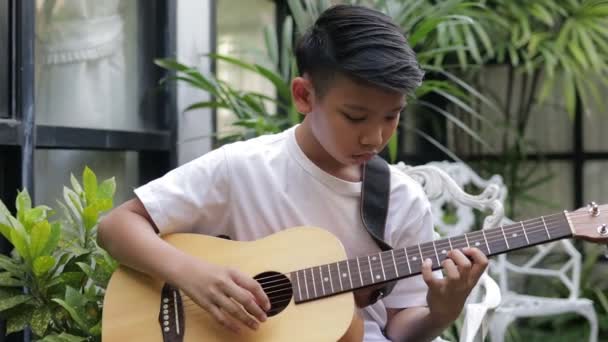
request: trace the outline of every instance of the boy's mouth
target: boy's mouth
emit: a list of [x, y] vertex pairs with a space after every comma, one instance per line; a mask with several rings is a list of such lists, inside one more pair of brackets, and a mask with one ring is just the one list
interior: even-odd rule
[[357, 154], [352, 156], [354, 160], [360, 163], [366, 162], [372, 159], [375, 154], [376, 153], [363, 153], [361, 154]]

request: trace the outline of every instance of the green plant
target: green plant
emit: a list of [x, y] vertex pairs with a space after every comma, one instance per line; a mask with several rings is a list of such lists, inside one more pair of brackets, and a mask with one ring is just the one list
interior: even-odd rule
[[[553, 176], [542, 157], [543, 151], [534, 137], [527, 134], [531, 118], [535, 115], [539, 105], [545, 104], [563, 107], [573, 118], [578, 104], [585, 112], [590, 113], [593, 103], [599, 104], [598, 108], [606, 107], [600, 89], [608, 83], [608, 58], [605, 54], [608, 50], [608, 0], [547, 0], [531, 1], [487, 0], [482, 8], [476, 9], [469, 14], [477, 21], [482, 24], [493, 38], [493, 47], [488, 49], [481, 36], [470, 35], [467, 40], [477, 41], [484, 64], [480, 67], [468, 65], [466, 60], [460, 64], [467, 75], [463, 77], [473, 84], [496, 104], [499, 108], [485, 108], [474, 106], [497, 128], [488, 133], [497, 137], [493, 143], [500, 158], [483, 161], [477, 168], [481, 173], [502, 175], [509, 190], [508, 217], [517, 217], [516, 205], [520, 207], [534, 203], [555, 210], [556, 204], [531, 194], [537, 187], [551, 180]], [[488, 74], [489, 66], [503, 66], [506, 71], [506, 81], [503, 94], [495, 94], [479, 83]], [[485, 125], [486, 121], [475, 119], [471, 126]], [[541, 156], [540, 160], [529, 160], [527, 155], [536, 154]], [[476, 146], [472, 152], [489, 152]]]
[[7, 334], [23, 330], [29, 325], [35, 337], [45, 341], [100, 341], [101, 325], [101, 313], [104, 290], [111, 274], [117, 266], [116, 262], [96, 244], [96, 232], [98, 220], [102, 213], [112, 208], [116, 181], [112, 178], [98, 183], [96, 176], [87, 166], [82, 173], [82, 186], [75, 177], [71, 174], [71, 188], [63, 186], [63, 201], [57, 201], [63, 213], [57, 220], [52, 220], [56, 211], [45, 205], [32, 207], [32, 202], [27, 190], [19, 192], [16, 201], [16, 215], [12, 215], [0, 200], [0, 233], [15, 247], [10, 256], [0, 255], [0, 315], [7, 320]]
[[[299, 32], [304, 31], [321, 12], [330, 6], [330, 2], [326, 0], [308, 0], [303, 4], [299, 1], [288, 1], [294, 18], [287, 17], [283, 24], [282, 37], [276, 37], [273, 29], [265, 28], [266, 53], [271, 66], [267, 67], [258, 64], [248, 63], [228, 56], [212, 55], [210, 57], [223, 61], [257, 74], [271, 82], [275, 88], [277, 96], [271, 97], [258, 93], [240, 90], [213, 76], [202, 75], [196, 68], [184, 65], [172, 59], [160, 59], [155, 61], [157, 65], [177, 73], [169, 79], [179, 80], [212, 95], [213, 100], [191, 104], [186, 110], [201, 108], [224, 108], [234, 113], [238, 119], [233, 124], [244, 129], [235, 133], [221, 137], [221, 142], [243, 139], [263, 134], [281, 131], [300, 121], [291, 100], [290, 91], [290, 79], [297, 73], [292, 49], [293, 45], [294, 20]], [[433, 93], [473, 116], [483, 119], [477, 111], [467, 104], [474, 99], [495, 107], [491, 101], [463, 80], [442, 67], [443, 56], [451, 51], [468, 54], [474, 39], [463, 45], [461, 41], [440, 40], [437, 31], [449, 23], [453, 23], [453, 31], [462, 26], [469, 26], [482, 37], [486, 37], [482, 27], [465, 15], [468, 9], [475, 4], [461, 0], [450, 0], [436, 3], [428, 1], [407, 2], [391, 1], [375, 1], [368, 4], [393, 16], [397, 22], [410, 32], [410, 41], [419, 53], [419, 60], [423, 68], [441, 78], [428, 78], [417, 90], [410, 103], [422, 98], [426, 95]], [[489, 145], [460, 119], [447, 111], [423, 100], [416, 102], [430, 112], [445, 118], [485, 147]], [[397, 136], [389, 144], [389, 151], [392, 161], [396, 160], [397, 150]], [[415, 128], [406, 128], [433, 142], [433, 138], [424, 134]], [[361, 1], [350, 1], [356, 3]]]
[[208, 56], [220, 62], [224, 62], [260, 76], [272, 84], [276, 94], [274, 97], [256, 92], [238, 89], [227, 82], [212, 75], [207, 76], [200, 73], [195, 67], [187, 66], [173, 59], [156, 59], [155, 63], [160, 66], [175, 73], [164, 80], [178, 80], [212, 95], [212, 100], [194, 103], [187, 107], [185, 111], [203, 108], [226, 109], [231, 111], [237, 118], [231, 125], [240, 128], [234, 132], [220, 132], [219, 139], [220, 144], [238, 140], [242, 140], [265, 134], [280, 132], [299, 122], [300, 118], [292, 102], [290, 91], [290, 83], [293, 76], [297, 74], [295, 60], [292, 50], [293, 24], [291, 17], [287, 17], [283, 24], [282, 37], [277, 37], [274, 29], [266, 26], [264, 34], [266, 48], [264, 57], [269, 61], [269, 65], [262, 65], [258, 63], [249, 63], [229, 56], [214, 54]]

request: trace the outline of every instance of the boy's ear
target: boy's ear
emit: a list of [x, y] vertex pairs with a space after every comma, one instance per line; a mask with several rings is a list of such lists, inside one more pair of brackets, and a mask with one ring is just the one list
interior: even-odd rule
[[292, 94], [294, 103], [297, 110], [301, 114], [305, 115], [311, 112], [313, 107], [314, 98], [314, 94], [313, 87], [311, 82], [309, 78], [303, 77], [297, 77], [292, 80], [291, 87]]

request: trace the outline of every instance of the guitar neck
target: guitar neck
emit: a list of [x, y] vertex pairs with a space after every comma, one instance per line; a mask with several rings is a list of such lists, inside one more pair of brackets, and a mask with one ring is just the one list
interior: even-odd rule
[[447, 257], [447, 253], [451, 250], [472, 247], [479, 248], [487, 257], [560, 239], [572, 237], [573, 234], [567, 213], [560, 213], [541, 217], [495, 228], [470, 232], [460, 236], [445, 238], [404, 248], [400, 248], [332, 263], [299, 270], [291, 273], [295, 303], [300, 303], [322, 298], [337, 294], [417, 275], [421, 273], [422, 261], [430, 258], [433, 270], [441, 268], [441, 264]]

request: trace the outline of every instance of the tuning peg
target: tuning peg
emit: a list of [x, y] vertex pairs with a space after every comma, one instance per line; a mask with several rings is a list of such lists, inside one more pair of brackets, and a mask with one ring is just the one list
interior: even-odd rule
[[594, 202], [593, 201], [588, 204], [589, 210], [592, 216], [596, 217], [599, 216], [600, 212], [598, 205]]

